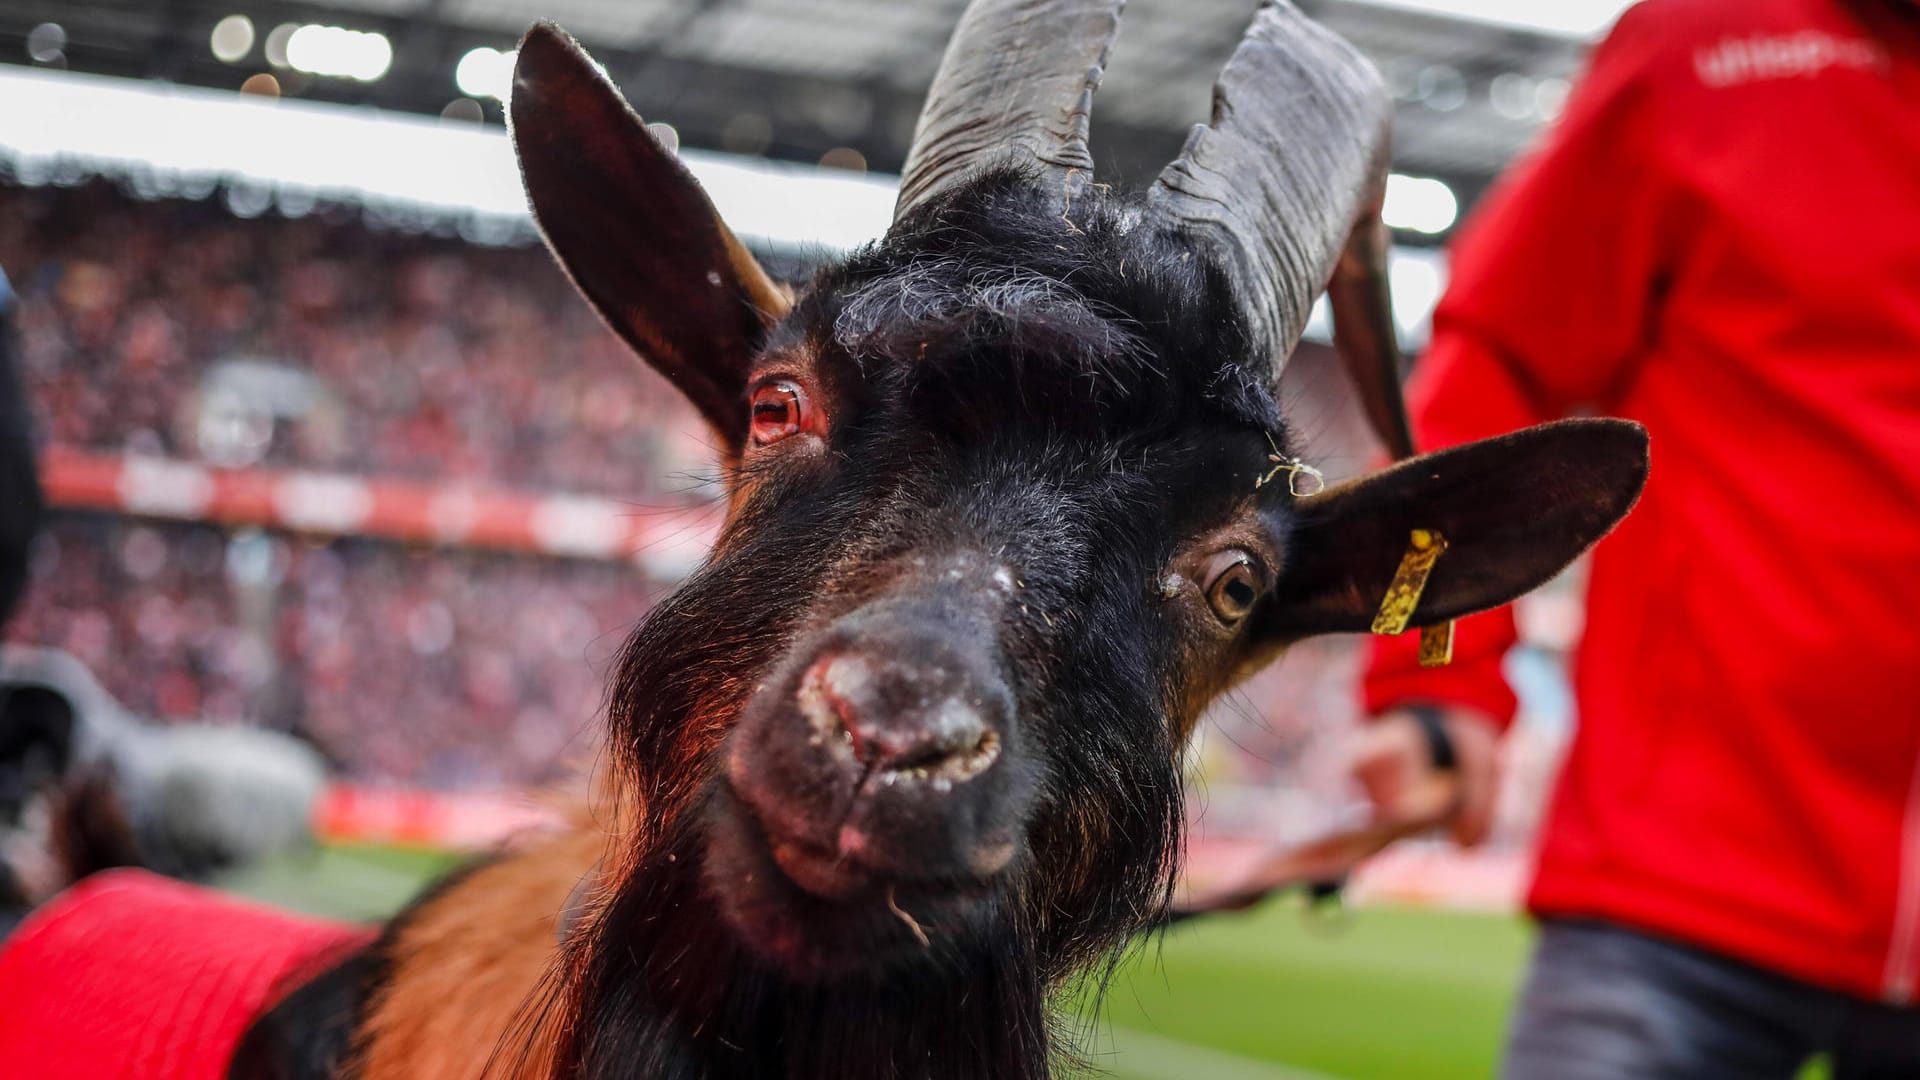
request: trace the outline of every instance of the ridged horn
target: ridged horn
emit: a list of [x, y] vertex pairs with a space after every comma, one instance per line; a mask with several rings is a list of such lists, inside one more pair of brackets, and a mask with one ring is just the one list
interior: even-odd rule
[[978, 0], [968, 6], [951, 38], [924, 105], [903, 171], [895, 220], [946, 191], [986, 164], [1012, 164], [1033, 169], [1045, 186], [1059, 188], [1062, 200], [1091, 180], [1092, 166], [1087, 140], [1092, 97], [1099, 84], [1125, 0]]
[[1316, 293], [1327, 287], [1335, 319], [1336, 346], [1360, 392], [1369, 421], [1397, 458], [1411, 455], [1413, 448], [1400, 389], [1399, 358], [1386, 275], [1386, 231], [1378, 218], [1389, 161], [1390, 100], [1375, 68], [1351, 46], [1282, 0], [1265, 0], [1215, 86], [1212, 121], [1194, 128], [1183, 150], [1154, 183], [1148, 194], [1147, 222], [1174, 233], [1218, 265], [1229, 278], [1258, 351], [1270, 356], [1275, 380], [1304, 329]]

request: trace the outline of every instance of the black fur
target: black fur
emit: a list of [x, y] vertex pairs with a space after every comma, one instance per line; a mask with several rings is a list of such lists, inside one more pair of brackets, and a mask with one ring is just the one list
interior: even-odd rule
[[353, 1063], [356, 1032], [365, 1018], [368, 1005], [391, 976], [392, 965], [380, 941], [349, 954], [327, 970], [298, 985], [248, 1027], [227, 1071], [231, 1080], [350, 1080], [356, 1073]]
[[[1019, 174], [987, 175], [817, 278], [765, 351], [808, 349], [837, 409], [828, 456], [810, 469], [765, 470], [705, 569], [656, 611], [629, 641], [612, 695], [612, 747], [647, 819], [638, 841], [643, 859], [572, 956], [570, 1063], [585, 1077], [1042, 1077], [1061, 1052], [1049, 1036], [1048, 998], [1076, 972], [1111, 956], [1165, 906], [1181, 827], [1179, 745], [1186, 719], [1182, 632], [1154, 591], [1176, 546], [1231, 514], [1284, 439], [1277, 408], [1219, 277], [1167, 239], [1124, 227], [1124, 203], [1093, 198], [1063, 221]], [[931, 947], [920, 952], [903, 922], [883, 917], [845, 927], [845, 946], [902, 958], [851, 976], [822, 977], [772, 964], [737, 928], [782, 918], [817, 928], [843, 918], [834, 905], [783, 885], [750, 834], [718, 760], [757, 686], [779, 686], [788, 654], [816, 628], [897, 588], [906, 561], [979, 551], [1020, 569], [1021, 604], [1000, 632], [1039, 789], [1019, 863], [963, 904], [929, 893], [914, 902], [942, 914]]]
[[[801, 333], [819, 337], [820, 345], [853, 361], [861, 377], [883, 392], [948, 393], [996, 426], [1015, 421], [1059, 427], [1087, 417], [1098, 431], [1137, 442], [1167, 437], [1181, 427], [1211, 420], [1278, 434], [1282, 423], [1270, 380], [1270, 357], [1252, 355], [1226, 280], [1175, 238], [1130, 225], [1129, 201], [1108, 194], [1089, 195], [1064, 218], [1053, 211], [1050, 199], [1017, 171], [992, 172], [896, 225], [887, 238], [822, 273], [769, 347]], [[953, 420], [954, 409], [925, 409], [916, 419]]]

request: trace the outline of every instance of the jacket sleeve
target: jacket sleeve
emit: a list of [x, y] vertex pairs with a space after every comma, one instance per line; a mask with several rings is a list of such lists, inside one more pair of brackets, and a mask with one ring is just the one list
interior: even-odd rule
[[[1677, 223], [1675, 186], [1668, 178], [1659, 113], [1661, 5], [1657, 0], [1629, 9], [1600, 49], [1546, 142], [1493, 187], [1452, 252], [1452, 280], [1434, 315], [1433, 339], [1408, 384], [1409, 406], [1421, 448], [1437, 449], [1514, 430], [1588, 408], [1604, 408], [1634, 371], [1652, 330]], [[1368, 714], [1415, 701], [1471, 707], [1506, 725], [1517, 707], [1500, 665], [1517, 637], [1510, 607], [1460, 620], [1452, 665], [1425, 670], [1416, 665], [1417, 633], [1374, 639], [1363, 686]]]

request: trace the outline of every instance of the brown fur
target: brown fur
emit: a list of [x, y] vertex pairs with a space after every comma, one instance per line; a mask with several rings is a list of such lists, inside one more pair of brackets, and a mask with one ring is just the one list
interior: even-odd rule
[[519, 1045], [501, 1047], [503, 1036], [523, 1032], [521, 1013], [541, 984], [558, 950], [559, 916], [580, 881], [600, 859], [608, 838], [598, 827], [583, 825], [480, 869], [411, 914], [394, 947], [394, 975], [374, 1002], [362, 1034], [362, 1080], [473, 1080], [486, 1074], [497, 1049], [510, 1067], [494, 1075], [543, 1075], [551, 1072], [552, 1033], [543, 1029], [533, 1036], [528, 1060], [518, 1061]]

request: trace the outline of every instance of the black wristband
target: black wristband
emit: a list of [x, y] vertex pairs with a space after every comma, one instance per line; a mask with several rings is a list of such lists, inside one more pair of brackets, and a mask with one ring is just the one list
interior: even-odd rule
[[1408, 706], [1406, 710], [1414, 719], [1420, 728], [1427, 743], [1432, 766], [1435, 770], [1445, 772], [1454, 771], [1457, 767], [1457, 756], [1453, 740], [1447, 732], [1442, 711], [1438, 707], [1425, 703]]

